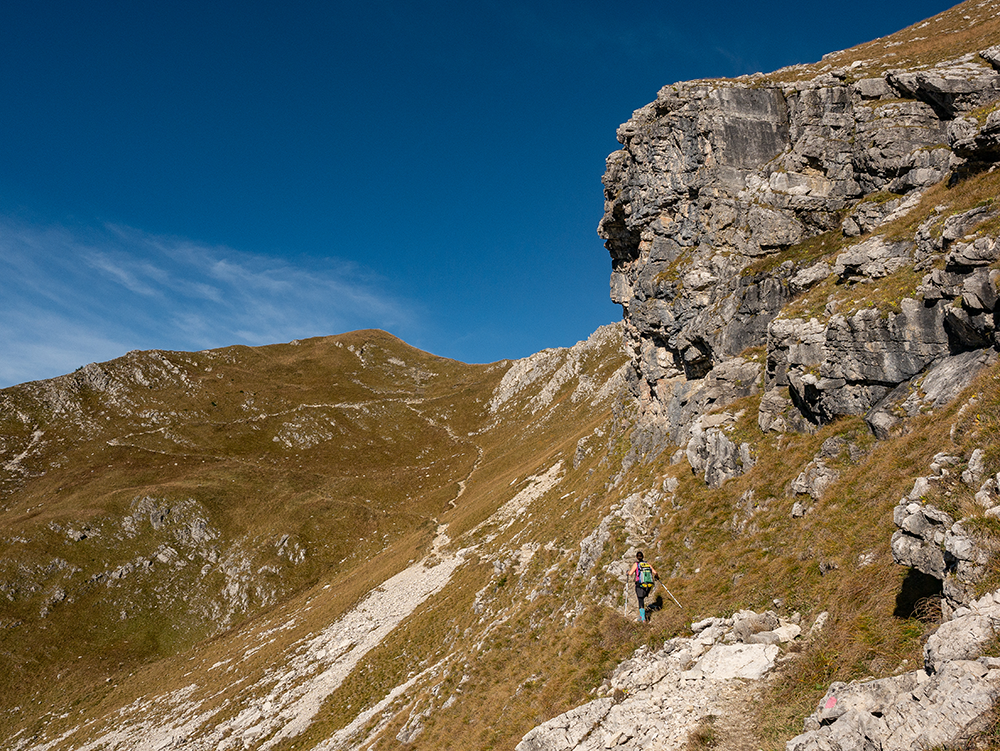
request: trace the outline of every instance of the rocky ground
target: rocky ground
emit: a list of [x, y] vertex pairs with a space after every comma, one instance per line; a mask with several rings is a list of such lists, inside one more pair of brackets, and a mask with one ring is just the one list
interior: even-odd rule
[[617, 668], [611, 678], [595, 692], [601, 697], [555, 718], [529, 732], [517, 747], [517, 751], [587, 751], [601, 749], [677, 749], [686, 748], [690, 738], [700, 732], [717, 734], [723, 741], [715, 747], [741, 749], [749, 737], [740, 731], [746, 729], [746, 710], [759, 690], [758, 682], [764, 679], [780, 660], [794, 657], [784, 651], [802, 632], [798, 624], [780, 619], [772, 612], [739, 611], [731, 618], [710, 618], [692, 624], [693, 637], [674, 637], [654, 652], [644, 647]]
[[925, 648], [925, 665], [920, 669], [884, 679], [832, 684], [815, 712], [805, 719], [806, 732], [787, 742], [787, 751], [847, 751], [865, 743], [877, 748], [894, 749], [947, 747], [970, 739], [974, 732], [982, 730], [1000, 694], [1000, 658], [982, 656], [983, 649], [994, 640], [1000, 621], [1000, 591], [987, 595], [958, 610], [930, 638]]

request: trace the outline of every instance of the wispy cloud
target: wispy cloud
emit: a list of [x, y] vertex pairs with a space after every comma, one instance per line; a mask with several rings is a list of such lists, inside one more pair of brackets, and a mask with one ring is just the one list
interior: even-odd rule
[[369, 327], [392, 329], [404, 335], [419, 329], [420, 320], [411, 301], [387, 293], [387, 281], [372, 278], [365, 268], [333, 258], [291, 260], [202, 244], [186, 239], [155, 236], [124, 226], [78, 229], [30, 226], [0, 217], [0, 361], [0, 386], [62, 374], [91, 361], [109, 359], [132, 349], [154, 348], [192, 350], [239, 344], [257, 345]]
[[109, 278], [125, 287], [134, 293], [146, 296], [156, 296], [158, 291], [143, 281], [142, 276], [158, 276], [157, 269], [149, 264], [142, 264], [144, 268], [132, 269], [128, 268], [128, 259], [121, 259], [116, 262], [105, 253], [95, 252], [85, 256], [85, 261], [93, 268], [103, 273]]

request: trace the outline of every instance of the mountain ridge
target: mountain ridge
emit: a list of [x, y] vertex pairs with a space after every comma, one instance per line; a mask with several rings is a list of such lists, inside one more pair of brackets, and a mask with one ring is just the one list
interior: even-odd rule
[[[381, 332], [362, 332], [255, 350], [236, 348], [200, 353], [136, 353], [65, 377], [3, 391], [3, 416], [20, 430], [5, 429], [6, 470], [16, 479], [5, 491], [6, 549], [5, 592], [12, 603], [4, 632], [10, 697], [22, 702], [2, 714], [16, 723], [26, 695], [56, 698], [75, 695], [99, 671], [103, 681], [88, 692], [115, 707], [120, 692], [153, 691], [150, 675], [160, 675], [161, 688], [178, 680], [162, 676], [222, 643], [244, 644], [238, 653], [257, 651], [242, 640], [298, 621], [295, 603], [323, 601], [325, 616], [313, 622], [317, 640], [330, 623], [345, 623], [388, 583], [415, 566], [447, 582], [459, 559], [441, 548], [444, 514], [453, 536], [470, 535], [492, 517], [500, 527], [513, 523], [569, 464], [584, 462], [593, 450], [575, 440], [559, 460], [509, 440], [511, 415], [536, 439], [554, 435], [553, 448], [568, 439], [548, 424], [563, 411], [607, 411], [621, 364], [618, 326], [610, 326], [570, 350], [549, 350], [529, 358], [518, 371], [506, 363], [471, 366], [426, 355]], [[383, 609], [373, 622], [382, 638], [427, 598], [444, 595], [433, 585], [406, 610]], [[479, 486], [478, 475], [506, 474], [526, 461], [542, 470], [506, 478], [500, 504], [477, 497], [498, 494], [493, 479]], [[139, 735], [104, 735], [102, 742], [141, 746], [157, 733], [137, 717]], [[103, 467], [103, 475], [125, 474], [135, 462], [147, 484], [110, 475], [91, 483], [92, 467]], [[244, 659], [247, 674], [267, 677], [269, 664]], [[364, 639], [346, 649], [354, 662], [365, 658]], [[418, 576], [402, 590], [415, 592], [428, 583]], [[231, 657], [203, 662], [210, 685], [212, 664], [231, 662]], [[172, 738], [185, 732], [167, 720], [163, 730]], [[39, 720], [44, 728], [71, 720], [65, 716]], [[79, 621], [103, 627], [72, 635]], [[259, 388], [281, 372], [278, 390]], [[153, 378], [151, 372], [170, 373], [170, 386]], [[53, 427], [62, 420], [71, 426], [65, 435]], [[514, 463], [495, 459], [514, 450]], [[85, 663], [72, 663], [78, 648]], [[30, 747], [21, 732], [17, 747]], [[176, 405], [162, 410], [161, 399]]]
[[[575, 346], [483, 366], [429, 356], [377, 330], [277, 345], [193, 353], [135, 353], [61, 378], [0, 391], [0, 575], [3, 745], [14, 749], [573, 748], [856, 748], [870, 741], [885, 749], [993, 742], [1000, 672], [996, 643], [1000, 493], [1000, 375], [996, 358], [996, 109], [999, 75], [987, 44], [1000, 23], [996, 4], [971, 0], [895, 35], [772, 74], [670, 85], [619, 130], [624, 149], [609, 157], [602, 230], [612, 257], [611, 290], [626, 316]], [[667, 592], [651, 602], [651, 623], [635, 623], [627, 571], [639, 548], [657, 565]]]

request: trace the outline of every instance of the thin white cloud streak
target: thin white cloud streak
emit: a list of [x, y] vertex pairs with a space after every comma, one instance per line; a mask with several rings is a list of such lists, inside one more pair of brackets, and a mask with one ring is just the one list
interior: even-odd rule
[[[132, 271], [113, 261], [105, 253], [92, 253], [84, 258], [90, 266], [104, 273], [113, 280], [121, 284], [131, 291], [141, 295], [150, 296], [155, 296], [159, 293], [147, 284], [143, 283]], [[155, 268], [145, 263], [142, 273], [151, 276], [158, 276]]]
[[0, 387], [68, 372], [88, 362], [109, 359], [132, 349], [202, 349], [238, 344], [259, 345], [362, 328], [387, 328], [403, 335], [418, 335], [421, 323], [410, 301], [389, 295], [385, 280], [371, 279], [363, 268], [345, 262], [305, 260], [296, 262], [173, 238], [149, 235], [127, 227], [73, 229], [28, 226], [0, 217], [0, 362]]
[[690, 50], [695, 46], [690, 37], [666, 11], [654, 22], [624, 28], [620, 25], [599, 22], [602, 15], [616, 12], [612, 7], [580, 9], [577, 18], [568, 18], [557, 11], [548, 10], [533, 3], [517, 2], [512, 4], [506, 0], [502, 2], [490, 2], [488, 7], [521, 38], [542, 49], [581, 54], [596, 50], [614, 50], [615, 54], [623, 59], [635, 61], [646, 60], [662, 55], [664, 48], [676, 51]]

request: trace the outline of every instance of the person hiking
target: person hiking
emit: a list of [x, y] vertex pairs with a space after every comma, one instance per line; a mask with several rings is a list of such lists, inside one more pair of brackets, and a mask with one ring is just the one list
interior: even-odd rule
[[636, 551], [636, 561], [630, 572], [630, 576], [635, 583], [635, 589], [638, 602], [639, 622], [647, 622], [644, 601], [655, 586], [655, 581], [659, 580], [659, 575], [651, 564], [644, 561], [643, 551]]

